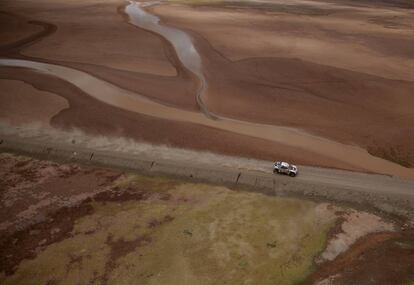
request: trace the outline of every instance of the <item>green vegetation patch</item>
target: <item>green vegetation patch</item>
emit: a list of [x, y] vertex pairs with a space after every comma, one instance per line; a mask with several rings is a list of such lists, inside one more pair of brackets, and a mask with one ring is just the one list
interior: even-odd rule
[[[21, 262], [15, 274], [7, 277], [0, 277], [1, 284], [62, 284], [99, 284], [103, 282], [110, 284], [292, 284], [301, 281], [313, 271], [313, 258], [324, 248], [328, 231], [334, 226], [337, 217], [327, 205], [302, 200], [271, 197], [256, 193], [236, 192], [223, 187], [218, 187], [201, 184], [183, 184], [165, 178], [147, 178], [140, 176], [127, 176], [115, 182], [118, 187], [145, 187], [154, 192], [154, 196], [144, 200], [134, 200], [111, 202], [92, 202], [94, 213], [77, 220], [70, 238], [49, 246], [34, 259]], [[168, 197], [155, 195], [157, 184], [161, 191], [168, 192]]]

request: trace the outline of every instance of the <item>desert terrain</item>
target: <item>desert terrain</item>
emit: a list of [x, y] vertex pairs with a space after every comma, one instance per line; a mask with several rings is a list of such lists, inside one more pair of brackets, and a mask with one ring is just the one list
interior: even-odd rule
[[28, 157], [2, 153], [0, 157], [1, 191], [0, 234], [0, 280], [3, 284], [216, 284], [218, 280], [230, 284], [374, 284], [411, 284], [414, 262], [413, 233], [403, 221], [337, 204], [300, 199], [275, 197], [239, 189], [232, 189], [159, 176], [147, 176], [115, 170], [33, 159]]
[[[78, 129], [91, 134], [128, 137], [140, 141], [261, 159], [284, 159], [303, 164], [413, 177], [414, 146], [413, 51], [413, 15], [411, 2], [295, 1], [291, 2], [277, 1], [184, 1], [132, 3], [121, 1], [3, 1], [1, 9], [1, 102], [0, 119], [11, 125], [41, 122], [54, 128], [69, 130]], [[42, 115], [38, 113], [46, 104], [49, 110]], [[64, 73], [56, 70], [61, 67], [68, 68]], [[37, 62], [48, 66], [34, 67]]]
[[[353, 284], [414, 285], [414, 4], [409, 0], [251, 0], [245, 1], [197, 0], [141, 1], [107, 0], [2, 0], [0, 6], [0, 284], [297, 284], [342, 285]], [[294, 178], [271, 173], [275, 159], [299, 164], [299, 175]]]

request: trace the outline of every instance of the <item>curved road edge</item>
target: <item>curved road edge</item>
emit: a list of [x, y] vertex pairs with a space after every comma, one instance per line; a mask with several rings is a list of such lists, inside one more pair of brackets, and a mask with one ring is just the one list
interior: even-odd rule
[[300, 173], [296, 178], [273, 174], [270, 164], [268, 173], [250, 170], [238, 169], [206, 164], [192, 164], [146, 156], [113, 151], [104, 151], [67, 144], [53, 144], [42, 141], [30, 140], [3, 135], [0, 139], [0, 153], [8, 152], [26, 155], [42, 159], [65, 163], [69, 162], [135, 171], [148, 175], [163, 175], [184, 178], [196, 182], [206, 182], [219, 185], [226, 185], [233, 189], [260, 192], [268, 195], [285, 196], [299, 196], [307, 198], [345, 203], [349, 203], [355, 207], [382, 212], [389, 215], [394, 215], [409, 221], [414, 226], [414, 180], [408, 180], [389, 176], [303, 166], [299, 167]]

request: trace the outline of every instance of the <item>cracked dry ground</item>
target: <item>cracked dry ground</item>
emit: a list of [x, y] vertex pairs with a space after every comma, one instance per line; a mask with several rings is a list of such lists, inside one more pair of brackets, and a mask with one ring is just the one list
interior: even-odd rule
[[414, 280], [414, 233], [403, 222], [334, 204], [289, 198], [271, 197], [258, 193], [160, 177], [148, 177], [130, 173], [71, 164], [61, 164], [8, 154], [0, 154], [0, 284], [7, 284], [391, 284], [412, 284]]

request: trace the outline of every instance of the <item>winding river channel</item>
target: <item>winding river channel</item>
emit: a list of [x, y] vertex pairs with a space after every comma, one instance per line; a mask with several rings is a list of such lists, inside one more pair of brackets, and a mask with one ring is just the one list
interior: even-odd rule
[[201, 111], [208, 117], [215, 120], [218, 117], [210, 112], [203, 102], [204, 93], [207, 89], [207, 83], [202, 70], [202, 64], [201, 57], [194, 45], [189, 35], [178, 29], [160, 24], [160, 18], [147, 12], [142, 8], [146, 5], [148, 6], [155, 3], [148, 2], [142, 3], [133, 1], [129, 1], [130, 4], [126, 6], [125, 11], [129, 17], [129, 22], [137, 27], [154, 32], [162, 36], [172, 44], [179, 59], [183, 65], [197, 76], [200, 82], [200, 86], [196, 95], [196, 101]]
[[[340, 161], [348, 165], [374, 172], [409, 177], [414, 177], [414, 169], [408, 169], [386, 160], [371, 155], [365, 150], [359, 147], [348, 145], [313, 135], [298, 129], [255, 123], [222, 117], [212, 118], [204, 113], [180, 109], [155, 102], [141, 95], [119, 87], [80, 70], [58, 65], [26, 60], [0, 58], [0, 66], [17, 67], [26, 68], [62, 79], [72, 84], [91, 96], [100, 101], [119, 108], [162, 119], [191, 123], [267, 140], [301, 149]], [[202, 96], [206, 87], [206, 83], [201, 68], [201, 58], [195, 49], [190, 37], [182, 31], [161, 25], [158, 18], [147, 13], [135, 2], [131, 2], [126, 8], [131, 22], [142, 28], [156, 32], [171, 41], [179, 58], [185, 66], [199, 77], [202, 83], [198, 96]]]

